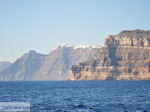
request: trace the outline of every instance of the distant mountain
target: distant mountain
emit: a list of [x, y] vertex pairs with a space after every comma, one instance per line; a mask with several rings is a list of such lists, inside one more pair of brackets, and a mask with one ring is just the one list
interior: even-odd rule
[[20, 58], [15, 61], [11, 66], [0, 74], [0, 80], [30, 80], [31, 78], [31, 81], [34, 76], [35, 75], [36, 75], [41, 66], [44, 61], [45, 55], [37, 53], [35, 51], [31, 51], [25, 54]]
[[8, 68], [11, 64], [10, 62], [0, 62], [0, 72], [1, 72]]
[[25, 54], [20, 58], [13, 63], [10, 67], [1, 73], [0, 74], [0, 80], [65, 80], [66, 78], [67, 72], [69, 68], [73, 64], [78, 64], [81, 62], [83, 62], [91, 59], [95, 53], [99, 48], [100, 47], [92, 46], [80, 46], [62, 45], [64, 46], [60, 46], [52, 51], [47, 55], [40, 54], [35, 52], [36, 51], [31, 51]]

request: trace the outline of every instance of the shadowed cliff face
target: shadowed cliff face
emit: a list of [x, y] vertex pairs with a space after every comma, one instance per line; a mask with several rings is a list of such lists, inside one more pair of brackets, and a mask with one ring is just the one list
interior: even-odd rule
[[79, 65], [72, 66], [71, 71], [70, 69], [68, 79], [71, 80], [149, 80], [150, 78], [150, 31], [136, 30], [132, 31], [123, 31], [117, 35], [108, 36], [108, 37], [105, 42], [105, 46], [99, 49], [95, 56], [93, 57], [91, 61], [86, 62], [82, 63]]

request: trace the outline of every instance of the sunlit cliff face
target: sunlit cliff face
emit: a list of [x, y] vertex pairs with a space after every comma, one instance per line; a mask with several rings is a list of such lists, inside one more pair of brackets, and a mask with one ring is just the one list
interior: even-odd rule
[[120, 33], [116, 35], [109, 36], [106, 38], [105, 45], [104, 47], [100, 48], [93, 58], [93, 59], [88, 62], [86, 62], [77, 66], [72, 66], [72, 70], [69, 71], [71, 79], [78, 80], [146, 80], [150, 79], [150, 31], [136, 30], [132, 30], [134, 31], [123, 31]]

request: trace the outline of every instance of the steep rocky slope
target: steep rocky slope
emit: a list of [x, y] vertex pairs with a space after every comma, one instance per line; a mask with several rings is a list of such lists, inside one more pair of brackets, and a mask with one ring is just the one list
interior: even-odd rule
[[135, 30], [131, 31], [123, 31], [120, 33], [116, 35], [111, 35], [107, 37], [105, 42], [105, 46], [99, 49], [96, 54], [92, 59], [92, 60], [82, 63], [78, 65], [73, 65], [69, 71], [69, 74], [68, 79], [71, 80], [150, 80], [150, 31], [138, 30]]
[[25, 54], [20, 58], [15, 61], [11, 66], [1, 73], [0, 74], [0, 80], [30, 80], [30, 79], [32, 80], [34, 76], [35, 75], [36, 75], [39, 69], [44, 61], [45, 55], [37, 53], [35, 51], [31, 51]]
[[1, 72], [9, 67], [11, 64], [10, 62], [0, 62], [0, 72]]
[[78, 63], [83, 62], [92, 59], [93, 55], [95, 54], [99, 47], [93, 46], [74, 46], [67, 45], [63, 46], [60, 46], [56, 49], [49, 53], [49, 55], [45, 57], [45, 61], [44, 63], [39, 70], [38, 74], [36, 75], [35, 80], [65, 80], [66, 78], [67, 72], [71, 65], [76, 64], [80, 64]]
[[64, 46], [60, 46], [56, 49], [52, 51], [47, 55], [40, 54], [34, 51], [31, 51], [25, 54], [20, 58], [16, 61], [9, 67], [7, 69], [0, 73], [0, 80], [65, 80], [68, 69], [72, 64], [79, 64], [79, 62], [83, 62], [91, 59], [94, 54], [95, 54], [99, 47], [93, 46], [74, 46], [66, 45]]

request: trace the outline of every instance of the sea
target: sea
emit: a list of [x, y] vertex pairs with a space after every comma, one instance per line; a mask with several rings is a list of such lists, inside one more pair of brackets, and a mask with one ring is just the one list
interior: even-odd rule
[[11, 82], [8, 81], [4, 82], [0, 82], [0, 102], [30, 102], [30, 111], [33, 112], [150, 112], [150, 81], [15, 81], [17, 82], [13, 81]]

